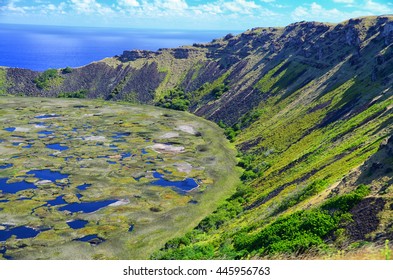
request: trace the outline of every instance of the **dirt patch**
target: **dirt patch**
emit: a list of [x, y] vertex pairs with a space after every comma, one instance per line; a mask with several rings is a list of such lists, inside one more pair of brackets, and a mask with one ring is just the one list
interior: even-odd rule
[[89, 141], [105, 141], [106, 139], [106, 137], [104, 136], [87, 136], [89, 137], [85, 137], [84, 140]]
[[370, 197], [363, 200], [350, 211], [353, 217], [353, 222], [348, 225], [347, 230], [352, 240], [366, 240], [366, 235], [376, 230], [379, 224], [379, 219], [377, 216], [379, 212], [383, 210], [385, 203], [385, 201], [381, 198]]
[[183, 172], [187, 173], [187, 174], [191, 172], [193, 168], [192, 165], [186, 162], [182, 163], [177, 163], [173, 165], [177, 168], [177, 169], [179, 172]]
[[179, 133], [175, 132], [170, 132], [166, 133], [160, 136], [159, 138], [163, 139], [167, 139], [172, 138], [179, 137]]
[[153, 150], [159, 153], [180, 153], [185, 151], [184, 147], [180, 146], [176, 146], [164, 144], [159, 143], [152, 146], [151, 147]]
[[178, 130], [194, 135], [197, 133], [195, 129], [192, 126], [188, 125], [181, 125], [177, 127], [177, 131]]
[[112, 207], [125, 205], [131, 202], [127, 199], [122, 199], [118, 200], [118, 201], [108, 205], [109, 207], [110, 205]]
[[17, 132], [27, 132], [31, 130], [29, 128], [21, 127], [16, 127], [14, 131]]

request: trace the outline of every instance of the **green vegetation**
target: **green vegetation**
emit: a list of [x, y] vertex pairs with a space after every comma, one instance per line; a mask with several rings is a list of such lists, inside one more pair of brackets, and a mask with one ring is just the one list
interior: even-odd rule
[[257, 83], [255, 86], [258, 89], [263, 93], [267, 93], [267, 92], [271, 91], [276, 82], [278, 81], [284, 76], [285, 72], [284, 70], [278, 72], [280, 69], [285, 68], [286, 61], [283, 61], [271, 70], [264, 75]]
[[63, 78], [59, 75], [58, 70], [54, 69], [49, 69], [41, 73], [35, 80], [34, 78], [34, 82], [39, 89], [47, 89], [51, 87], [56, 87], [60, 85], [63, 81]]
[[186, 96], [183, 89], [178, 88], [174, 88], [174, 89], [167, 91], [163, 96], [156, 104], [158, 106], [171, 109], [182, 111], [186, 111], [190, 105], [190, 101], [186, 99]]
[[219, 85], [213, 89], [211, 93], [212, 93], [215, 99], [219, 99], [223, 94], [229, 90], [229, 87], [228, 86], [224, 84], [221, 84]]
[[7, 74], [5, 69], [1, 68], [0, 69], [0, 95], [5, 95], [7, 92]]
[[73, 69], [72, 68], [67, 66], [68, 67], [64, 68], [61, 70], [62, 74], [67, 74], [72, 73]]
[[389, 247], [389, 240], [385, 240], [384, 254], [385, 260], [391, 260], [391, 251]]
[[229, 85], [228, 87], [229, 82], [227, 79], [231, 71], [227, 71], [227, 72], [220, 76], [214, 81], [210, 83], [211, 82], [208, 82], [204, 83], [201, 87], [194, 91], [190, 93], [189, 94], [189, 99], [195, 101], [196, 101], [200, 100], [209, 95], [214, 99], [219, 99], [221, 96], [223, 94], [229, 90]]
[[240, 132], [240, 131], [239, 127], [235, 125], [235, 126], [230, 127], [226, 125], [223, 121], [220, 120], [218, 123], [219, 126], [224, 129], [224, 133], [228, 140], [231, 140], [229, 141], [234, 142], [235, 138]]
[[292, 196], [284, 200], [277, 209], [276, 214], [285, 210], [293, 206], [298, 204], [303, 201], [318, 194], [327, 187], [328, 184], [326, 180], [316, 180], [310, 184], [300, 191], [299, 192], [295, 192]]
[[86, 96], [88, 92], [87, 90], [81, 90], [73, 92], [68, 92], [60, 93], [58, 96], [58, 98], [86, 98]]
[[250, 190], [241, 185], [237, 187], [237, 192], [222, 204], [211, 214], [202, 220], [196, 228], [193, 231], [189, 232], [183, 237], [172, 239], [165, 244], [164, 248], [152, 255], [151, 259], [165, 259], [169, 260], [180, 259], [212, 259], [215, 255], [215, 247], [211, 244], [205, 244], [202, 242], [195, 245], [191, 244], [199, 241], [203, 241], [207, 234], [213, 232], [220, 227], [233, 219], [240, 213], [243, 211], [242, 204], [244, 200], [241, 196], [250, 191]]
[[[194, 257], [211, 258], [218, 258], [222, 257], [243, 258], [250, 255], [257, 255], [264, 256], [268, 255], [297, 254], [301, 254], [313, 249], [322, 249], [327, 247], [325, 241], [343, 226], [351, 220], [348, 211], [358, 203], [363, 198], [371, 192], [368, 187], [362, 185], [348, 194], [335, 197], [329, 200], [319, 208], [307, 210], [298, 211], [292, 214], [279, 218], [256, 233], [252, 232], [248, 233], [244, 230], [233, 235], [231, 239], [233, 244], [220, 247], [214, 251], [210, 250], [207, 256], [196, 254], [192, 251], [201, 249], [199, 244], [204, 244], [204, 248], [211, 248], [212, 244], [205, 241], [204, 234], [216, 230], [226, 222], [230, 222], [235, 217], [243, 211], [241, 205], [243, 201], [239, 196], [235, 195], [221, 206], [212, 214], [206, 218], [192, 231], [183, 238], [179, 238], [169, 241], [161, 251], [156, 253], [152, 258], [169, 259], [193, 259]], [[193, 244], [190, 240], [194, 240]]]

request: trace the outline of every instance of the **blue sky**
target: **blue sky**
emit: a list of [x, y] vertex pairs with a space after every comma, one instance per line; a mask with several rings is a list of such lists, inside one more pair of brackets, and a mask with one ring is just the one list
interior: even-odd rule
[[56, 0], [52, 1], [44, 0], [27, 1], [23, 0], [0, 0], [0, 23], [15, 23], [78, 26], [149, 28], [186, 29], [243, 30], [255, 27], [283, 26], [293, 22], [305, 20], [309, 21], [338, 22], [355, 17], [370, 15], [393, 14], [393, 0], [269, 0], [112, 0], [108, 1], [100, 0]]

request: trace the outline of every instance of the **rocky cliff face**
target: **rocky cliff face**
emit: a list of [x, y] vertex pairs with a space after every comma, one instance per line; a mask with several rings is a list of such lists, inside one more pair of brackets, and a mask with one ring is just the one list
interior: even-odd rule
[[[64, 80], [62, 84], [43, 89], [37, 88], [33, 81], [40, 73], [19, 69], [7, 69], [7, 77], [11, 84], [8, 88], [8, 93], [40, 96], [55, 96], [62, 92], [71, 92], [79, 90], [87, 90], [90, 98], [100, 97], [110, 99], [120, 99], [131, 96], [134, 101], [154, 103], [154, 99], [164, 94], [166, 90], [177, 86], [182, 88], [193, 97], [190, 111], [216, 121], [221, 120], [229, 124], [235, 123], [240, 117], [272, 95], [283, 94], [289, 95], [310, 85], [311, 80], [315, 82], [311, 89], [316, 93], [322, 93], [343, 83], [351, 77], [355, 77], [363, 82], [369, 79], [378, 86], [388, 85], [391, 81], [390, 73], [393, 54], [389, 47], [393, 40], [393, 23], [391, 17], [369, 17], [355, 19], [336, 25], [332, 25], [314, 22], [301, 22], [292, 24], [284, 28], [255, 28], [236, 36], [229, 34], [223, 38], [214, 40], [208, 44], [194, 44], [193, 46], [174, 49], [162, 49], [156, 52], [136, 50], [132, 51], [124, 51], [122, 55], [75, 69], [71, 73], [60, 74]], [[207, 84], [209, 86], [224, 75], [225, 78], [218, 82], [227, 84], [229, 89], [220, 99], [209, 97], [213, 88], [205, 90], [201, 94], [196, 91]], [[271, 86], [261, 89], [262, 79], [270, 75]]]

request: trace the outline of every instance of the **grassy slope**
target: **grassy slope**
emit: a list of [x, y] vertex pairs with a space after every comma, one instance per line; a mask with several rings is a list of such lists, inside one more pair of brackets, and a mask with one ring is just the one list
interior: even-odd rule
[[[256, 108], [260, 117], [248, 127], [242, 130], [235, 140], [235, 144], [244, 151], [243, 157], [252, 160], [246, 165], [260, 176], [253, 180], [245, 182], [246, 186], [213, 214], [204, 220], [214, 221], [214, 226], [202, 223], [182, 240], [176, 240], [166, 245], [165, 249], [155, 254], [152, 258], [247, 258], [273, 256], [286, 258], [314, 250], [319, 257], [336, 255], [337, 250], [354, 248], [359, 241], [350, 231], [358, 220], [354, 209], [361, 200], [382, 198], [384, 206], [375, 215], [378, 227], [371, 227], [361, 240], [375, 241], [376, 232], [385, 239], [390, 237], [392, 215], [388, 206], [392, 201], [390, 189], [393, 163], [389, 160], [383, 160], [385, 172], [370, 179], [375, 170], [366, 169], [363, 164], [379, 151], [381, 143], [392, 134], [393, 124], [392, 116], [393, 100], [391, 88], [383, 81], [388, 75], [386, 70], [380, 70], [378, 79], [370, 80], [370, 72], [374, 71], [368, 62], [376, 58], [369, 54], [372, 48], [383, 49], [382, 42], [371, 39], [364, 41], [360, 52], [364, 62], [357, 66], [356, 76], [350, 62], [353, 55], [344, 48], [341, 53], [345, 58], [339, 65], [326, 72], [315, 69], [318, 77], [300, 89], [287, 90], [291, 83], [312, 68], [306, 66], [295, 57], [280, 60], [256, 82], [254, 87], [267, 97]], [[358, 195], [357, 188], [363, 184], [368, 191]], [[243, 210], [236, 209], [231, 217], [222, 213], [243, 206]], [[375, 23], [373, 19], [365, 19], [362, 26]], [[358, 170], [357, 180], [353, 180], [351, 170]], [[346, 202], [344, 208], [337, 206], [337, 200]], [[281, 231], [295, 231], [294, 235], [288, 236]], [[390, 62], [386, 62], [380, 69], [390, 68]], [[270, 241], [263, 242], [267, 236], [274, 236]], [[316, 228], [327, 229], [323, 232], [315, 232]], [[309, 221], [313, 226], [306, 226]]]

